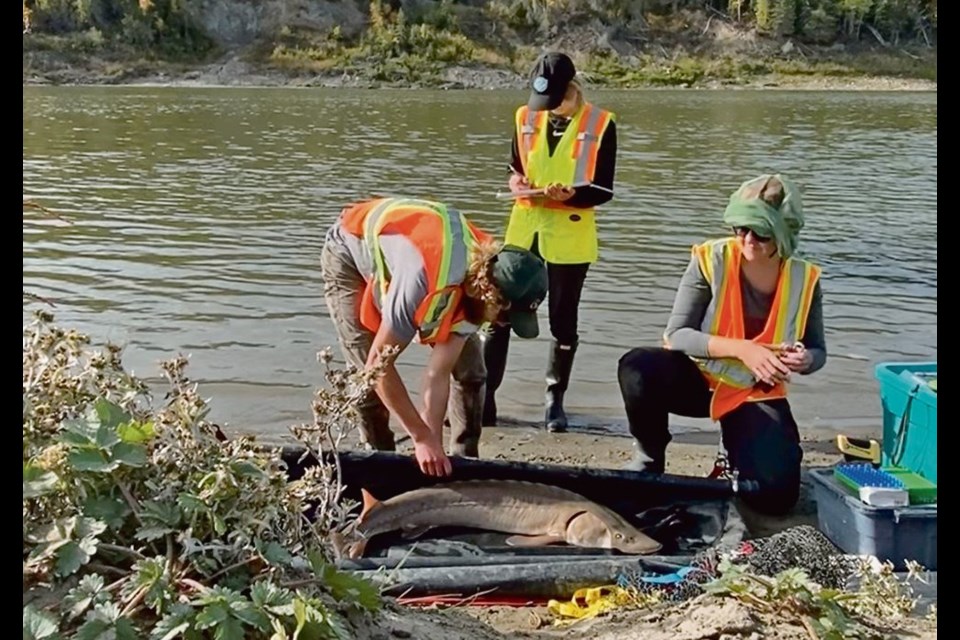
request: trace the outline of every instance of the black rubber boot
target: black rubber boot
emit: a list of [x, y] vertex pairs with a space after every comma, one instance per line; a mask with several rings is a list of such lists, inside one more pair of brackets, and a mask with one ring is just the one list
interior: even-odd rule
[[665, 466], [665, 451], [658, 454], [653, 455], [636, 439], [633, 444], [634, 454], [632, 460], [623, 468], [626, 470], [663, 474]]
[[361, 440], [374, 450], [383, 451], [395, 451], [396, 447], [394, 434], [389, 426], [390, 412], [382, 403], [372, 399], [368, 399], [358, 408], [360, 415]]
[[564, 393], [567, 390], [577, 345], [561, 345], [554, 340], [551, 349], [546, 378], [547, 387], [546, 398], [545, 426], [548, 431], [559, 433], [565, 432], [568, 426], [567, 418], [562, 405]]
[[454, 381], [451, 385], [448, 411], [450, 427], [450, 455], [475, 458], [479, 458], [479, 442], [482, 428], [481, 417], [484, 393], [482, 384], [463, 385]]
[[497, 426], [497, 409], [495, 399], [495, 394], [502, 382], [506, 364], [511, 330], [509, 326], [497, 325], [489, 332], [482, 335], [484, 358], [487, 373], [486, 386], [482, 416], [482, 426]]

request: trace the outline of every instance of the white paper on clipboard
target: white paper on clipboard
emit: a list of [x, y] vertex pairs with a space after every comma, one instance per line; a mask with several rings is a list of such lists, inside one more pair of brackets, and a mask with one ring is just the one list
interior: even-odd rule
[[509, 191], [507, 192], [496, 192], [495, 197], [499, 199], [507, 199], [525, 197], [530, 197], [543, 195], [545, 193], [545, 189], [542, 188], [538, 189], [529, 189], [516, 192]]
[[[497, 192], [494, 196], [498, 199], [512, 199], [526, 197], [542, 196], [545, 192], [545, 188], [539, 188], [537, 189], [529, 189], [516, 192], [509, 191], [505, 192]], [[569, 186], [576, 188], [590, 186], [590, 182], [578, 182]]]

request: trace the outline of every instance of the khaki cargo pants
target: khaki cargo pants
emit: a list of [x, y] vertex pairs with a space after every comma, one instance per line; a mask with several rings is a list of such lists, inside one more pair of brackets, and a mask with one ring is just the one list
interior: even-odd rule
[[[350, 258], [332, 250], [325, 243], [321, 255], [321, 266], [326, 303], [335, 327], [343, 354], [348, 363], [360, 368], [364, 367], [375, 335], [362, 326], [359, 319], [359, 307], [365, 281]], [[479, 338], [475, 333], [466, 341], [461, 355], [453, 370], [447, 416], [450, 427], [450, 445], [448, 449], [450, 455], [477, 457], [482, 421], [482, 409], [486, 371]], [[364, 442], [375, 450], [395, 451], [394, 435], [389, 426], [389, 412], [375, 392], [371, 391], [358, 408], [361, 416], [361, 434]]]

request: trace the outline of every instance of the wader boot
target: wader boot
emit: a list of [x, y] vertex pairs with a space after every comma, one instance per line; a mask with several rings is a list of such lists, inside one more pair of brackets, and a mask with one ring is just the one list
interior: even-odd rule
[[669, 431], [645, 433], [636, 425], [630, 423], [630, 432], [634, 439], [633, 446], [633, 458], [623, 469], [658, 474], [662, 474], [665, 469], [665, 453], [670, 440]]
[[575, 354], [577, 349], [577, 344], [567, 345], [562, 345], [555, 341], [552, 344], [546, 378], [547, 387], [546, 398], [545, 426], [548, 431], [559, 433], [565, 432], [568, 425], [567, 418], [562, 405], [564, 394], [568, 387], [571, 372]]
[[482, 416], [482, 426], [497, 426], [497, 409], [495, 399], [495, 394], [502, 382], [506, 364], [511, 330], [509, 326], [495, 325], [489, 333], [484, 333], [482, 337], [484, 358], [487, 373]]
[[663, 474], [665, 466], [665, 451], [653, 454], [642, 445], [639, 440], [634, 440], [633, 446], [634, 450], [634, 454], [632, 459], [628, 464], [624, 466], [625, 470]]
[[469, 383], [465, 385], [455, 381], [451, 385], [448, 406], [448, 416], [450, 428], [450, 455], [454, 456], [478, 458], [479, 454], [478, 448], [482, 427], [482, 406], [484, 395], [484, 384]]
[[375, 392], [371, 392], [372, 397], [367, 398], [358, 409], [360, 416], [361, 439], [373, 449], [380, 451], [396, 451], [394, 434], [389, 426], [390, 412], [379, 400]]

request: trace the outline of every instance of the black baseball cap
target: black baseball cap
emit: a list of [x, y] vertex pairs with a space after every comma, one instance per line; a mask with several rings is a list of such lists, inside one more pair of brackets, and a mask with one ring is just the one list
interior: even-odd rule
[[576, 75], [576, 70], [573, 62], [570, 57], [565, 54], [557, 52], [549, 52], [541, 55], [532, 69], [530, 76], [531, 87], [532, 91], [528, 103], [529, 109], [536, 111], [551, 110], [557, 108], [563, 101], [569, 83]]
[[522, 338], [536, 338], [539, 334], [537, 315], [537, 308], [546, 296], [548, 288], [547, 269], [543, 260], [529, 250], [513, 245], [505, 245], [495, 257], [492, 268], [492, 275], [503, 298], [511, 303], [508, 312], [510, 323], [515, 334]]

